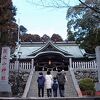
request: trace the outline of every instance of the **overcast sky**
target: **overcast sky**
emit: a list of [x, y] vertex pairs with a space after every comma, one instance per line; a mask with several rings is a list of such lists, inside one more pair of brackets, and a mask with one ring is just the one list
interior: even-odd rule
[[[43, 8], [37, 7], [32, 4], [27, 1], [29, 0], [13, 0], [13, 5], [16, 6], [17, 10], [17, 14], [16, 19], [18, 24], [18, 19], [20, 20], [19, 24], [25, 26], [27, 28], [28, 32], [29, 33], [33, 34], [37, 34], [41, 36], [44, 36], [42, 35], [46, 34], [51, 37], [53, 33], [54, 34], [55, 33], [60, 35], [64, 40], [67, 38], [67, 23], [66, 16], [67, 8], [60, 9], [48, 8]], [[76, 4], [78, 0], [66, 0], [71, 3]]]

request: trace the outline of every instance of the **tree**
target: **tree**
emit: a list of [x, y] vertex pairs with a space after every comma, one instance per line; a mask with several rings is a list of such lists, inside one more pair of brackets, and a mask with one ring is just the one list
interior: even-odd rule
[[25, 34], [21, 36], [21, 41], [24, 42], [40, 42], [41, 40], [40, 36], [36, 34], [32, 35], [33, 34]]
[[[71, 1], [71, 0], [68, 1], [68, 0], [36, 0], [36, 1], [35, 0], [29, 0], [31, 4], [36, 5], [36, 6], [41, 6], [41, 7], [50, 7], [51, 8], [52, 7], [52, 8], [69, 8], [69, 7], [73, 7], [73, 5], [71, 5], [71, 2], [73, 2], [73, 0]], [[94, 11], [95, 12], [100, 14], [100, 5], [99, 4], [100, 4], [100, 0], [76, 0], [79, 1], [82, 5], [80, 8], [88, 8]], [[90, 2], [92, 2], [93, 5], [90, 5]], [[98, 4], [99, 6], [97, 6]], [[75, 2], [75, 1], [74, 1]], [[76, 4], [77, 4], [77, 3]], [[94, 6], [93, 5], [94, 5]], [[99, 18], [100, 18], [100, 17]]]
[[[94, 11], [95, 12], [100, 14], [100, 0], [85, 0], [85, 2], [84, 2], [81, 0], [78, 1], [82, 2], [80, 3]], [[91, 3], [92, 1], [92, 5], [90, 5]], [[100, 17], [99, 16], [99, 18], [100, 18]]]
[[[68, 31], [68, 35], [70, 31], [72, 32], [75, 37], [75, 40], [79, 43], [81, 43], [81, 47], [85, 48], [87, 52], [93, 53], [96, 46], [96, 45], [100, 45], [100, 43], [97, 41], [100, 41], [100, 38], [96, 38], [100, 35], [99, 33], [100, 29], [100, 21], [99, 17], [96, 16], [100, 16], [100, 14], [96, 12], [93, 11], [95, 10], [90, 10], [92, 9], [85, 7], [87, 8], [81, 7], [84, 5], [80, 4], [74, 7], [69, 8], [67, 13], [67, 17], [69, 20], [68, 25], [67, 23]], [[93, 5], [93, 2], [88, 0], [85, 1], [89, 1], [90, 5]], [[97, 5], [98, 7], [98, 4], [96, 2], [95, 0], [96, 7]], [[100, 3], [99, 5], [100, 6]]]
[[48, 35], [44, 34], [41, 38], [42, 43], [43, 42], [45, 42], [51, 39], [50, 38]]
[[29, 3], [34, 5], [37, 6], [50, 8], [48, 7], [52, 8], [50, 7], [55, 8], [65, 8], [70, 6], [67, 1], [68, 0], [35, 0], [37, 1], [33, 0], [29, 0]]
[[[69, 40], [73, 38], [73, 39], [77, 40], [78, 43], [84, 44], [84, 42], [85, 42], [91, 43], [91, 44], [89, 45], [94, 44], [93, 47], [94, 47], [99, 44], [98, 40], [99, 41], [97, 37], [98, 36], [99, 36], [98, 32], [99, 34], [100, 14], [100, 0], [77, 0], [81, 3], [79, 5], [75, 6], [70, 5], [68, 1], [66, 0], [39, 0], [33, 1], [35, 0], [30, 0], [31, 4], [33, 3], [34, 5], [44, 7], [62, 8], [70, 8], [68, 9], [67, 18], [69, 18], [70, 19], [67, 25], [68, 27], [68, 38]], [[91, 41], [91, 38], [90, 41], [89, 42], [88, 41], [89, 39], [86, 37], [92, 37], [91, 35], [93, 35], [94, 37], [94, 33], [95, 35], [95, 41]], [[90, 49], [86, 47], [88, 52], [89, 50], [90, 52]], [[93, 48], [92, 51], [94, 51]], [[72, 0], [68, 0], [70, 1]], [[82, 44], [81, 46], [83, 46]], [[75, 31], [72, 31], [73, 30]], [[74, 35], [74, 38], [73, 37]]]
[[54, 33], [51, 38], [51, 40], [55, 42], [59, 42], [63, 41], [63, 40], [59, 34], [56, 34]]
[[68, 37], [68, 41], [75, 41], [75, 37], [73, 33], [70, 31], [69, 30]]
[[12, 1], [13, 0], [0, 0], [0, 44], [3, 45], [14, 45], [14, 40], [15, 42], [14, 38], [15, 40], [14, 36], [15, 38], [17, 31], [17, 24], [16, 24], [14, 16], [16, 15], [16, 8], [13, 6]]

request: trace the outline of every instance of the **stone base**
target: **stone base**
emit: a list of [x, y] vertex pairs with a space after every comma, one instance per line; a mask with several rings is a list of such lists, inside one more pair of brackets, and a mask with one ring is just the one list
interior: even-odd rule
[[11, 97], [13, 95], [9, 92], [0, 92], [0, 97]]
[[100, 96], [100, 91], [96, 91], [95, 94], [95, 96]]
[[95, 82], [95, 87], [96, 91], [100, 91], [100, 83], [98, 81], [96, 84]]
[[4, 82], [0, 82], [0, 97], [11, 97], [11, 88], [10, 84]]

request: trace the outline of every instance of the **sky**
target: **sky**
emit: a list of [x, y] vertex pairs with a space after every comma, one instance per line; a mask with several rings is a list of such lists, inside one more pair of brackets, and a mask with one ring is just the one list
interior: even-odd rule
[[[63, 39], [64, 41], [67, 37], [67, 25], [68, 19], [67, 21], [66, 17], [67, 9], [69, 8], [64, 8], [60, 9], [54, 8], [38, 7], [33, 5], [33, 4], [28, 1], [30, 0], [11, 0], [13, 1], [13, 5], [17, 8], [17, 12], [16, 19], [18, 24], [21, 25], [22, 25], [27, 28], [28, 32], [26, 33], [33, 34], [37, 34], [42, 37], [45, 33], [46, 34], [51, 37], [53, 33], [54, 34], [55, 32], [55, 34], [59, 34]], [[76, 4], [78, 0], [67, 0], [69, 4], [70, 1], [70, 5], [72, 5]]]

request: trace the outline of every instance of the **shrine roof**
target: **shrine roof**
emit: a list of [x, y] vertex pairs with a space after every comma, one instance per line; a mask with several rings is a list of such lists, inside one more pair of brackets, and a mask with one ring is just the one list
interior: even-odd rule
[[18, 55], [18, 51], [19, 52], [23, 53], [21, 54], [21, 58], [31, 58], [34, 56], [30, 56], [28, 55], [36, 54], [40, 52], [45, 52], [45, 50], [49, 45], [60, 52], [71, 55], [72, 57], [79, 58], [83, 57], [83, 56], [85, 52], [85, 50], [83, 53], [83, 50], [79, 48], [79, 45], [74, 43], [75, 42], [55, 42], [49, 41], [47, 42], [21, 42], [21, 44], [17, 46], [15, 51], [14, 54], [14, 55]]

